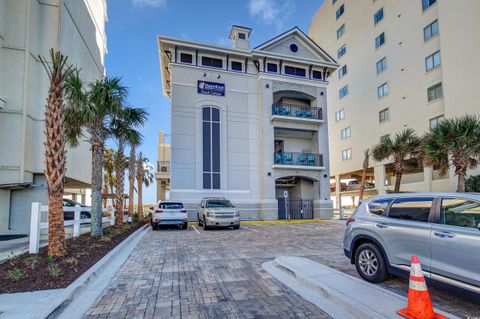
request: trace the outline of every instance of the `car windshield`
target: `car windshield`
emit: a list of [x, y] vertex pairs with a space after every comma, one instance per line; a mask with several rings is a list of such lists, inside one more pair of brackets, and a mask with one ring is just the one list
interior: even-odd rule
[[208, 200], [206, 204], [206, 208], [210, 208], [227, 207], [234, 207], [232, 203], [228, 200], [219, 199], [217, 200]]
[[183, 204], [181, 203], [160, 203], [159, 206], [160, 209], [181, 209], [183, 208]]

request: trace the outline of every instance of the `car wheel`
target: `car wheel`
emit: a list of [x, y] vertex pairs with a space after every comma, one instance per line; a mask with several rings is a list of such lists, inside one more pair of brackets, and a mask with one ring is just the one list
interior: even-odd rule
[[183, 224], [181, 229], [184, 230], [186, 230], [188, 227], [188, 223], [185, 223]]
[[234, 224], [233, 229], [239, 229], [240, 227], [240, 225], [235, 225]]
[[84, 219], [89, 219], [91, 218], [89, 213], [85, 212], [81, 212], [81, 217], [79, 218]]
[[199, 226], [199, 228], [202, 224], [199, 216], [197, 214], [197, 226]]
[[364, 243], [358, 247], [355, 253], [355, 263], [357, 271], [362, 278], [369, 282], [378, 283], [384, 281], [388, 276], [385, 259], [379, 248], [375, 244], [371, 243]]
[[209, 225], [208, 227], [205, 219], [205, 217], [202, 222], [204, 230], [209, 230], [210, 229]]

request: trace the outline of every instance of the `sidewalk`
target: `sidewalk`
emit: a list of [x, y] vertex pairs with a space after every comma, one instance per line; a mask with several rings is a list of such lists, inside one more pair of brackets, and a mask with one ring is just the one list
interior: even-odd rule
[[[264, 263], [262, 267], [274, 277], [320, 308], [334, 318], [352, 318], [365, 319], [370, 318], [381, 319], [402, 318], [395, 312], [407, 306], [407, 298], [375, 285], [302, 257], [287, 257], [281, 256], [272, 261]], [[458, 318], [450, 314], [435, 310], [448, 318]]]

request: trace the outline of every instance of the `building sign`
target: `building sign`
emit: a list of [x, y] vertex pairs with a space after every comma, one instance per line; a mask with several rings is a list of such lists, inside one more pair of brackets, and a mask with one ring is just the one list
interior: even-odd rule
[[199, 80], [198, 83], [197, 87], [197, 91], [199, 94], [203, 94], [219, 96], [225, 96], [225, 84], [221, 83], [217, 83]]

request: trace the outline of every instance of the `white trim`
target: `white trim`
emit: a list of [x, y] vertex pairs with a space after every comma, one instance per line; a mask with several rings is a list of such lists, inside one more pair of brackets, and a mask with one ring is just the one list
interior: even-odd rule
[[280, 169], [299, 170], [309, 170], [318, 171], [325, 170], [325, 166], [309, 166], [291, 165], [284, 165], [274, 164], [273, 166], [272, 164], [272, 169]]
[[282, 54], [274, 52], [266, 51], [252, 50], [252, 57], [261, 57], [261, 58], [265, 57], [269, 58], [270, 57], [276, 59], [287, 61], [290, 61], [298, 63], [302, 63], [320, 65], [324, 65], [338, 68], [339, 64], [337, 63], [319, 60], [312, 59], [301, 57]]
[[303, 78], [281, 74], [270, 73], [264, 72], [260, 72], [257, 79], [261, 80], [266, 79], [264, 80], [284, 81], [288, 83], [293, 83], [303, 85], [307, 84], [308, 85], [325, 88], [329, 82], [326, 82], [321, 80], [317, 80], [305, 78]]
[[312, 119], [295, 117], [283, 116], [277, 115], [273, 115], [270, 117], [271, 121], [278, 120], [278, 121], [293, 122], [302, 122], [320, 125], [320, 124], [324, 123], [324, 120]]

